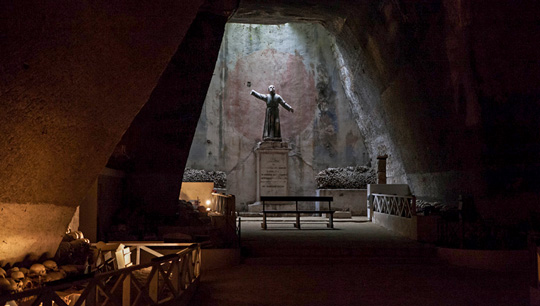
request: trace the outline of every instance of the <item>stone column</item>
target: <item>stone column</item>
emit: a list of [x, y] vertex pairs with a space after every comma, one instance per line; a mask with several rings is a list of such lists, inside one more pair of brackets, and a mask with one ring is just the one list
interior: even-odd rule
[[381, 155], [377, 157], [378, 162], [377, 177], [377, 184], [386, 184], [386, 161], [388, 157], [388, 155], [384, 154], [386, 155]]

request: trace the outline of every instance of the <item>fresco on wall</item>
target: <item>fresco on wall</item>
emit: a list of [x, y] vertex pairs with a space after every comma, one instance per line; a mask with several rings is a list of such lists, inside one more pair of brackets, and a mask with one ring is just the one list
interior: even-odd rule
[[[248, 94], [251, 89], [264, 94], [268, 93], [267, 87], [272, 84], [276, 86], [276, 92], [280, 95], [296, 110], [294, 114], [280, 109], [280, 118], [282, 129], [282, 135], [285, 140], [301, 133], [312, 124], [314, 117], [313, 111], [316, 107], [316, 94], [313, 73], [309, 74], [306, 70], [300, 55], [294, 55], [272, 49], [264, 49], [250, 54], [239, 59], [234, 68], [229, 74], [226, 84], [226, 96], [223, 103], [227, 120], [237, 132], [249, 139], [261, 139], [266, 105]], [[252, 86], [247, 86], [249, 82]]]

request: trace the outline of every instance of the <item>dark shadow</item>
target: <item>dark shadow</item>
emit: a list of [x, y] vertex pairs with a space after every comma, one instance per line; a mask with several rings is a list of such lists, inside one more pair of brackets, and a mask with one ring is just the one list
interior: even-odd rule
[[[266, 231], [276, 231], [281, 230], [288, 231], [320, 231], [318, 230], [324, 231], [328, 231], [341, 230], [338, 228], [305, 228], [303, 227], [299, 230], [298, 229], [293, 227], [294, 228], [267, 228]], [[263, 230], [262, 228], [261, 230]]]

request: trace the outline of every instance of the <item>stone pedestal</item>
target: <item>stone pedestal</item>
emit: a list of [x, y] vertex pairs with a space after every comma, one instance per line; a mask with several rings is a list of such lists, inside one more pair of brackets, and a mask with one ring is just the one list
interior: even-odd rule
[[290, 150], [287, 142], [267, 141], [259, 142], [255, 151], [257, 163], [257, 201], [260, 201], [260, 196], [284, 196], [288, 195], [288, 154]]

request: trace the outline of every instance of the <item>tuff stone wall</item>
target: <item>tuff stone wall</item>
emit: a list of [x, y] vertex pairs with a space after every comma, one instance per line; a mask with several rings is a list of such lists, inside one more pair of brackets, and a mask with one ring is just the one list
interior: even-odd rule
[[107, 162], [109, 156], [134, 117], [148, 99], [159, 77], [182, 40], [202, 1], [159, 3], [152, 1], [142, 1], [134, 5], [129, 1], [94, 1], [90, 2], [52, 1], [24, 1], [3, 1], [0, 5], [0, 119], [0, 204], [0, 220], [18, 220], [4, 223], [0, 237], [0, 261], [7, 262], [19, 260], [28, 253], [54, 253], [78, 205]]
[[540, 56], [538, 23], [534, 21], [540, 9], [536, 1], [523, 1], [517, 5], [511, 1], [438, 1], [418, 2], [398, 1], [340, 2], [339, 6], [312, 1], [308, 15], [296, 4], [289, 4], [281, 0], [268, 1], [260, 9], [258, 1], [244, 1], [234, 19], [245, 21], [252, 19], [269, 23], [293, 19], [315, 21], [325, 25], [336, 37], [336, 57], [340, 60], [341, 79], [358, 124], [366, 140], [371, 157], [388, 153], [388, 183], [408, 183], [415, 194], [421, 198], [456, 202], [459, 194], [471, 195], [483, 217], [510, 220], [525, 219], [530, 210], [538, 210], [537, 197], [539, 190], [540, 138], [538, 117], [540, 98], [539, 80]]
[[235, 194], [239, 205], [256, 202], [256, 176], [254, 148], [261, 139], [266, 106], [263, 102], [249, 95], [251, 88], [261, 93], [267, 93], [267, 86], [274, 83], [277, 92], [296, 110], [292, 114], [281, 108], [280, 113], [282, 136], [292, 149], [289, 154], [289, 189], [291, 194], [315, 194], [315, 176], [321, 170], [331, 166], [364, 165], [370, 161], [363, 138], [354, 120], [340, 81], [332, 47], [335, 43], [331, 35], [319, 24], [302, 23], [275, 25], [259, 25], [228, 23], [219, 56], [192, 146], [188, 163], [189, 167], [210, 170], [217, 169], [227, 172], [227, 192]]
[[227, 19], [226, 15], [204, 10], [197, 14], [183, 40], [156, 85], [148, 101], [137, 115], [118, 146], [125, 146], [127, 155], [132, 157], [127, 164], [127, 192], [126, 203], [137, 202], [142, 204], [147, 213], [153, 212], [162, 215], [175, 215], [181, 183], [189, 150], [214, 68]]
[[[342, 77], [360, 126], [370, 146], [372, 156], [388, 154], [389, 183], [408, 183], [417, 197], [455, 202], [459, 194], [471, 195], [483, 216], [511, 222], [525, 218], [530, 210], [538, 209], [535, 198], [539, 189], [538, 178], [538, 119], [540, 91], [534, 86], [540, 75], [532, 70], [539, 67], [540, 52], [536, 45], [540, 34], [526, 29], [539, 27], [531, 22], [539, 8], [530, 1], [522, 2], [520, 8], [513, 6], [510, 1], [444, 1], [419, 4], [381, 1], [378, 6], [367, 11], [367, 19], [347, 18], [341, 26], [333, 29], [344, 61]], [[353, 8], [350, 15], [357, 13]]]
[[[540, 150], [540, 48], [539, 9], [537, 1], [474, 1], [470, 0], [412, 1], [332, 1], [244, 0], [232, 21], [271, 24], [296, 21], [321, 23], [335, 35], [337, 49], [342, 57], [340, 79], [356, 115], [356, 122], [366, 140], [371, 158], [381, 153], [388, 153], [390, 182], [408, 182], [416, 195], [426, 198], [453, 198], [460, 193], [471, 193], [485, 217], [502, 217], [511, 221], [525, 218], [530, 210], [538, 209]], [[202, 1], [90, 1], [20, 1], [0, 2], [0, 136], [0, 186], [0, 220], [10, 220], [7, 207], [20, 219], [16, 225], [4, 221], [0, 246], [0, 258], [18, 257], [35, 246], [30, 243], [14, 248], [16, 243], [37, 236], [45, 240], [60, 234], [61, 229], [49, 222], [34, 223], [37, 212], [50, 211], [55, 223], [67, 227], [72, 213], [104, 166], [114, 147], [149, 97], [196, 15]], [[181, 174], [156, 171], [147, 175], [158, 179], [144, 181], [149, 195], [160, 194], [160, 186], [170, 186]], [[186, 121], [187, 129], [193, 129], [200, 109], [184, 107], [178, 113]], [[187, 153], [181, 149], [174, 162], [177, 167], [184, 165]], [[179, 147], [190, 149], [191, 137], [177, 137]], [[176, 187], [163, 194], [171, 201], [178, 196]], [[25, 205], [33, 206], [31, 217], [23, 214]], [[191, 74], [178, 73], [184, 79], [197, 79]], [[159, 150], [149, 161], [156, 160], [166, 150]], [[215, 48], [221, 41], [208, 44], [208, 48]], [[208, 79], [211, 69], [200, 78]], [[175, 135], [183, 135], [180, 127]]]

